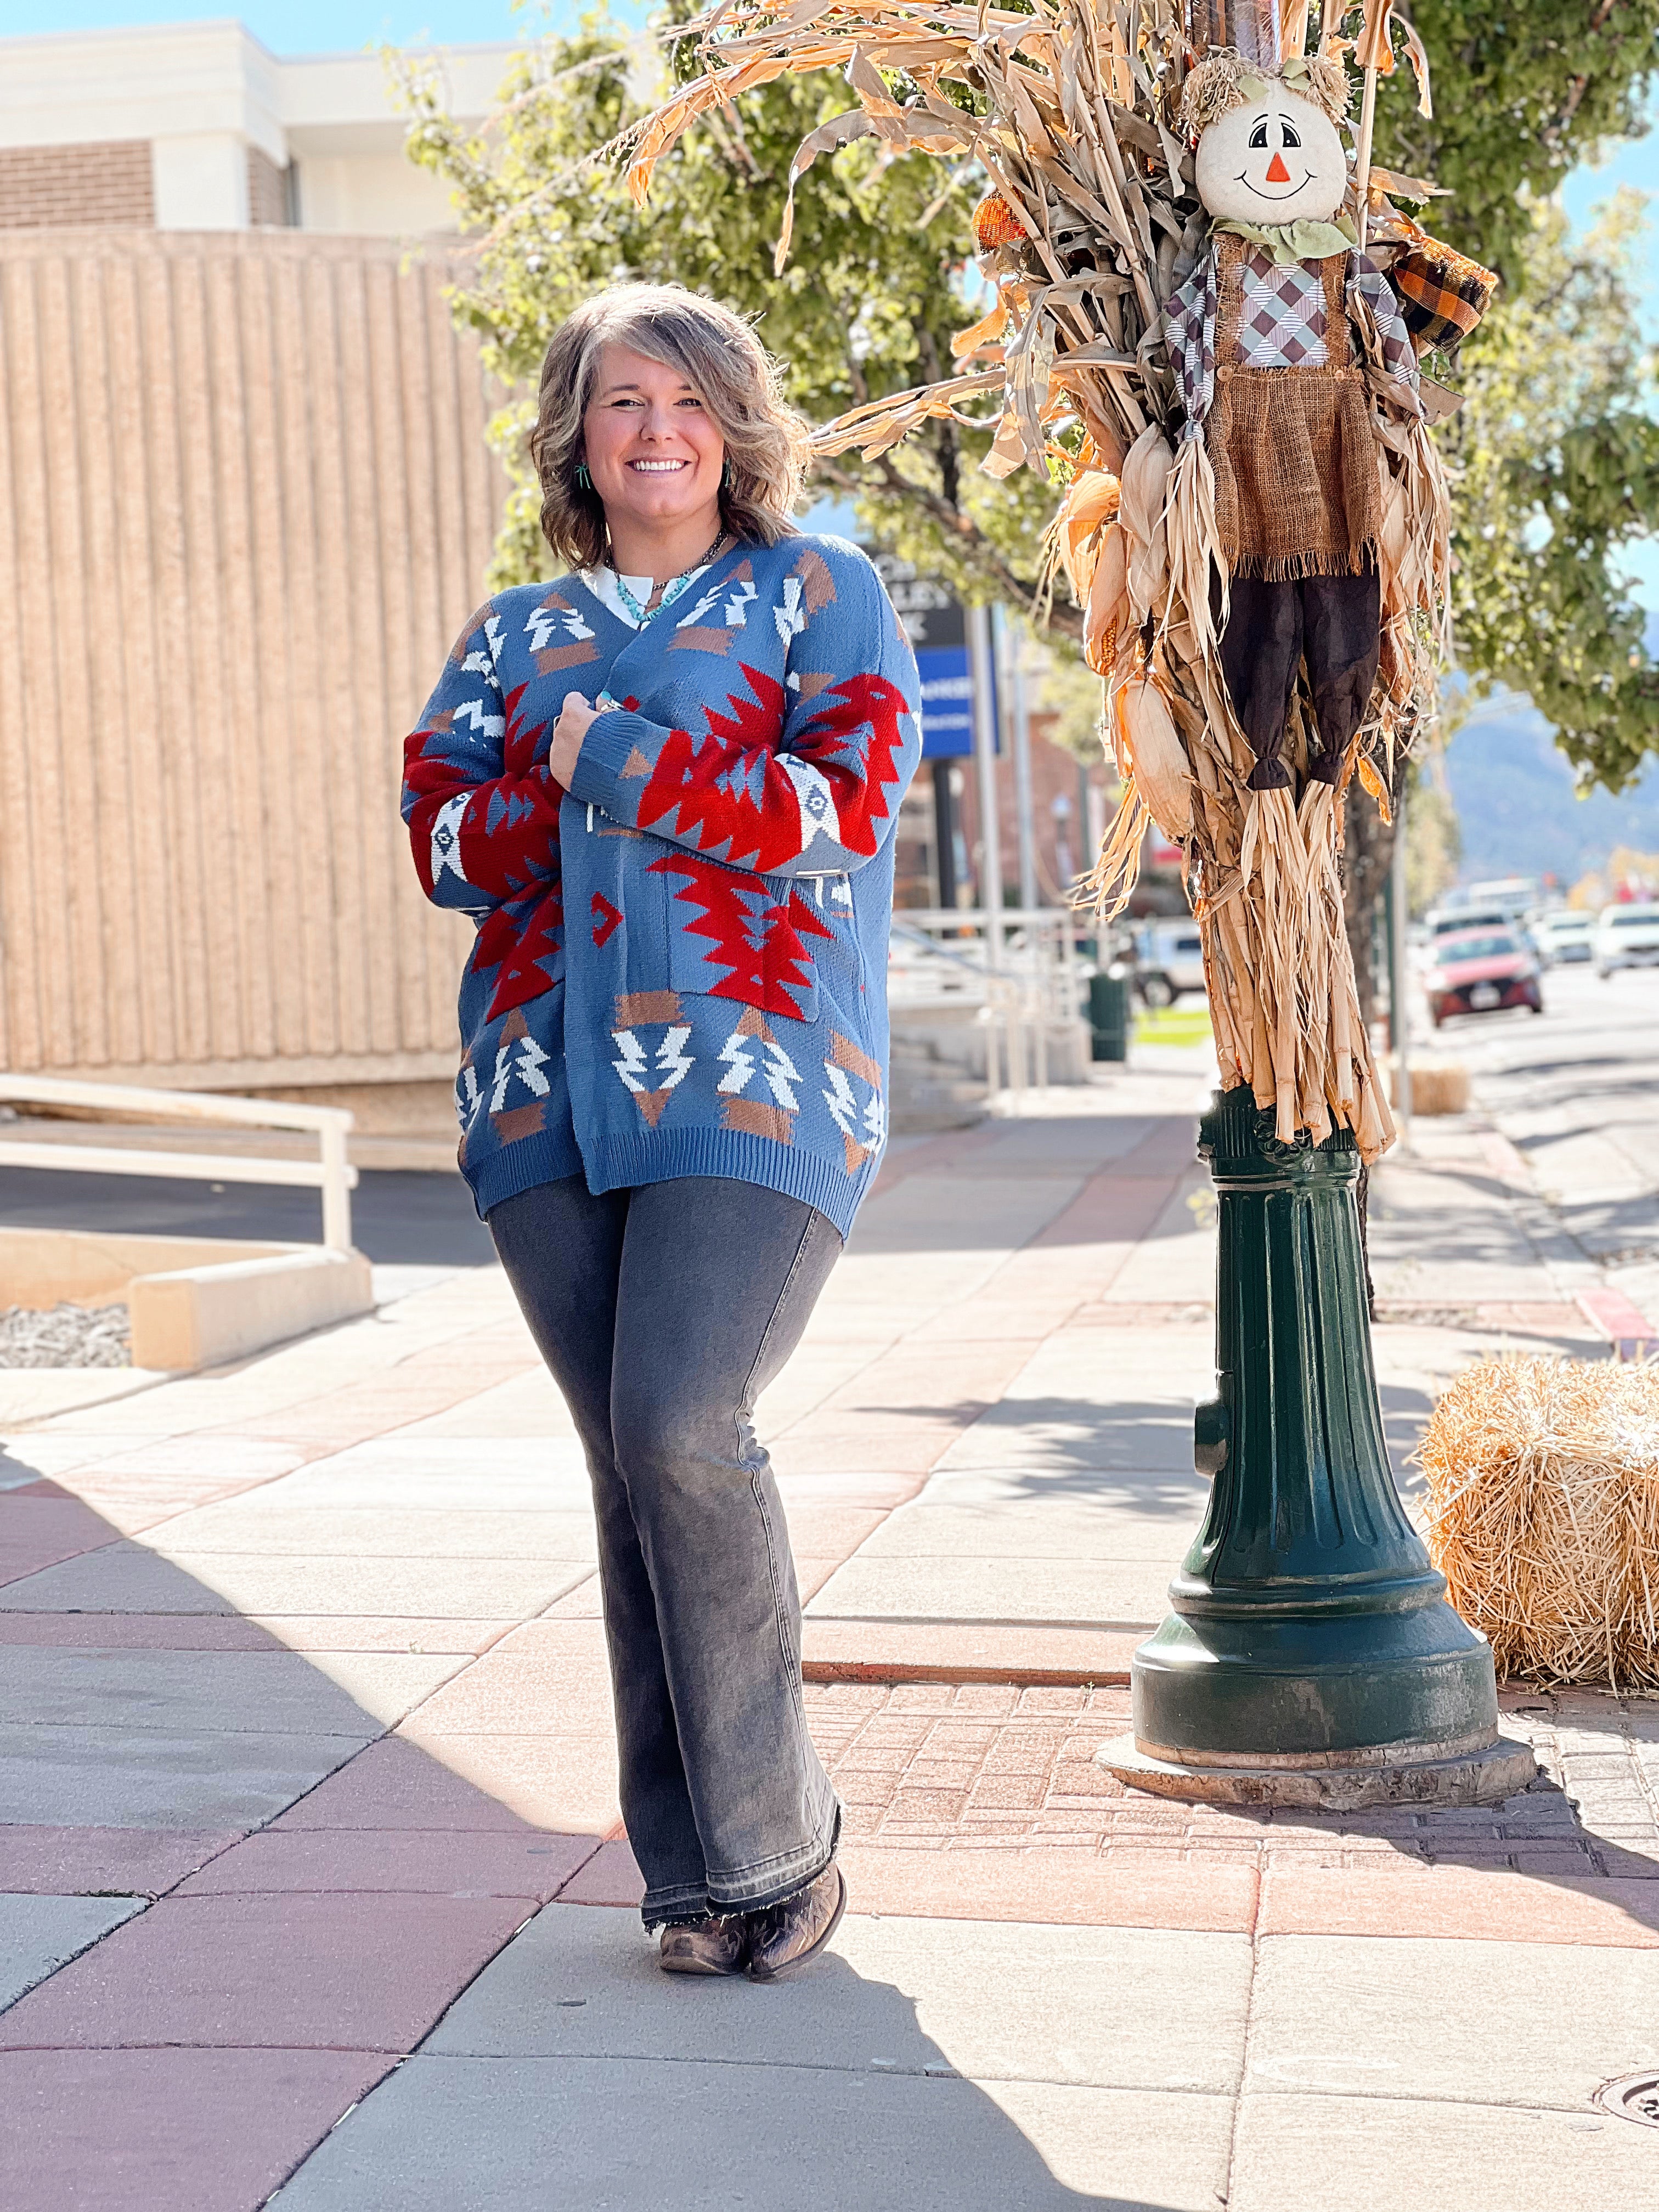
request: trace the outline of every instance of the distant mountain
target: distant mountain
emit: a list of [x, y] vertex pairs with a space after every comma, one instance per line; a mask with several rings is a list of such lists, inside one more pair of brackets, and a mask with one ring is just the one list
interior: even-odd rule
[[[1659, 763], [1650, 768], [1636, 785], [1618, 798], [1599, 790], [1583, 801], [1576, 798], [1571, 769], [1554, 744], [1552, 726], [1524, 697], [1516, 696], [1497, 709], [1479, 708], [1480, 719], [1456, 734], [1446, 752], [1446, 779], [1459, 818], [1462, 841], [1462, 881], [1554, 872], [1564, 890], [1621, 844], [1659, 853]], [[1649, 627], [1650, 650], [1659, 650], [1659, 617]]]

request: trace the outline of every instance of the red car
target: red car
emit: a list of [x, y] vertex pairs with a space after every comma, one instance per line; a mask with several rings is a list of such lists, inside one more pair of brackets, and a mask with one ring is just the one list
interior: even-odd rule
[[1485, 929], [1440, 938], [1434, 945], [1434, 962], [1425, 979], [1431, 1019], [1437, 1029], [1448, 1017], [1526, 1006], [1537, 1015], [1544, 1012], [1537, 963], [1512, 934]]

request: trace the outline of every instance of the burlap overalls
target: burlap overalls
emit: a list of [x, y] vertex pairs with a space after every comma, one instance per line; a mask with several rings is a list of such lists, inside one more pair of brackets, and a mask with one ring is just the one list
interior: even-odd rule
[[1375, 547], [1380, 522], [1379, 477], [1370, 398], [1352, 345], [1346, 308], [1347, 256], [1335, 255], [1314, 264], [1323, 283], [1325, 362], [1315, 366], [1253, 367], [1241, 337], [1246, 241], [1225, 232], [1216, 236], [1218, 303], [1214, 399], [1204, 430], [1214, 477], [1218, 534], [1230, 570], [1231, 614], [1222, 641], [1222, 667], [1242, 726], [1257, 757], [1250, 788], [1285, 787], [1294, 781], [1279, 755], [1299, 663], [1306, 658], [1319, 741], [1306, 769], [1314, 780], [1335, 782], [1344, 753], [1368, 705], [1377, 668], [1380, 605]]

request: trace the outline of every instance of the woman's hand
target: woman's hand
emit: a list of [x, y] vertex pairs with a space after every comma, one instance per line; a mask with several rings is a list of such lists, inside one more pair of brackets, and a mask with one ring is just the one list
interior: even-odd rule
[[549, 753], [549, 768], [553, 777], [567, 792], [569, 788], [583, 738], [597, 714], [597, 709], [581, 693], [573, 691], [565, 696], [562, 710], [554, 728]]

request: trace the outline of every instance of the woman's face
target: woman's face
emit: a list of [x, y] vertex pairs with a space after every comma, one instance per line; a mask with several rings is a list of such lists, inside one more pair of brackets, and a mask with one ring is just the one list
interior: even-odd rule
[[600, 352], [593, 393], [582, 421], [585, 457], [595, 488], [613, 525], [619, 515], [641, 525], [661, 526], [687, 520], [705, 507], [715, 518], [725, 453], [721, 434], [698, 394], [679, 371], [621, 346], [606, 346]]

